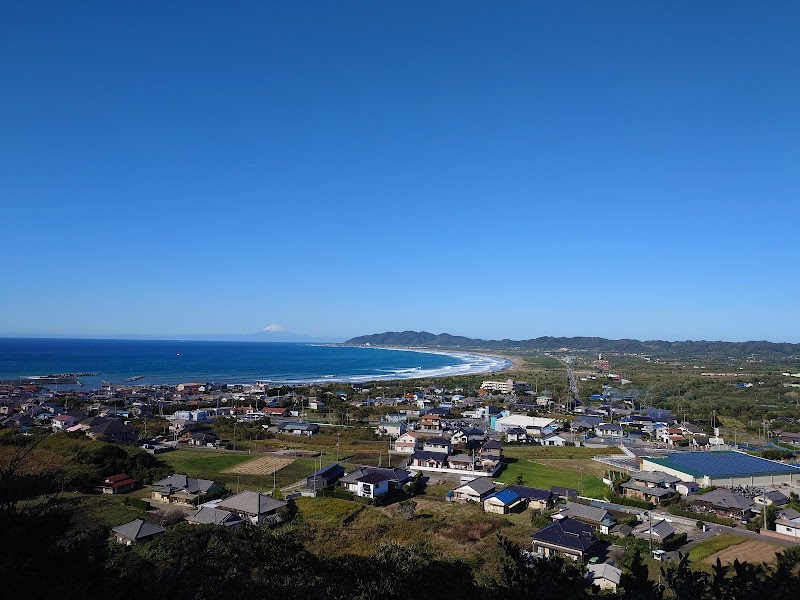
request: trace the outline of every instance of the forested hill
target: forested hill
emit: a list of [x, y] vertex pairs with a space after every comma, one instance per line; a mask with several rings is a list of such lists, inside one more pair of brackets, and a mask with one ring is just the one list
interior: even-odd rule
[[438, 348], [449, 349], [481, 349], [499, 351], [510, 350], [555, 351], [565, 348], [575, 351], [615, 353], [632, 353], [657, 356], [727, 358], [744, 358], [752, 356], [759, 359], [800, 361], [800, 344], [778, 343], [763, 341], [732, 342], [710, 341], [674, 341], [621, 339], [615, 340], [597, 337], [541, 337], [525, 340], [484, 340], [451, 335], [446, 333], [434, 334], [427, 332], [406, 331], [402, 332], [389, 332], [355, 337], [347, 341], [344, 345], [359, 345]]

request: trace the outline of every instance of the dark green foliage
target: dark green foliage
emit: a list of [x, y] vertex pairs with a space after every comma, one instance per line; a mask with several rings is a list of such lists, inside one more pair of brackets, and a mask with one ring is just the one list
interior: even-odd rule
[[711, 513], [699, 513], [692, 510], [687, 505], [680, 503], [668, 506], [667, 510], [671, 514], [691, 519], [700, 520], [705, 522], [709, 522], [732, 527], [736, 526], [738, 522], [732, 519], [721, 517]]
[[628, 553], [630, 557], [626, 562], [620, 582], [620, 586], [622, 590], [621, 594], [624, 598], [640, 600], [656, 599], [661, 597], [658, 588], [655, 583], [648, 579], [648, 569], [642, 557], [643, 552], [640, 548], [636, 547], [633, 551]]
[[673, 535], [669, 538], [661, 543], [661, 548], [667, 552], [676, 550], [686, 544], [688, 536], [685, 532], [677, 533]]

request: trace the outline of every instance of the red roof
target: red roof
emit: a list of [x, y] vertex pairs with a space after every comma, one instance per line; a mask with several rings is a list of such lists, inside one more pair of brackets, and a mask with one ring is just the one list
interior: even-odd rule
[[104, 487], [108, 487], [117, 488], [136, 483], [136, 480], [130, 476], [126, 474], [119, 474], [106, 478], [104, 482]]

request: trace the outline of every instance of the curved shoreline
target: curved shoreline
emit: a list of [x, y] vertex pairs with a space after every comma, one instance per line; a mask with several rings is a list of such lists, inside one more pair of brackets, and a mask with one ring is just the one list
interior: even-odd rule
[[[0, 379], [34, 382], [25, 372], [81, 374], [81, 381], [70, 384], [90, 389], [108, 384], [131, 386], [133, 376], [137, 379], [136, 386], [175, 385], [188, 381], [251, 384], [261, 380], [271, 385], [311, 385], [431, 379], [498, 373], [519, 368], [519, 359], [485, 350], [379, 346], [346, 346], [342, 344], [289, 344], [285, 353], [277, 344], [267, 344], [263, 350], [252, 350], [257, 344], [247, 345], [219, 342], [217, 348], [174, 342], [153, 344], [148, 342], [127, 342], [120, 347], [116, 342], [109, 349], [106, 341], [72, 343], [68, 340], [56, 343], [57, 361], [49, 356], [54, 350], [46, 343], [25, 340], [6, 344], [11, 355], [21, 354], [26, 359], [13, 361], [8, 374], [0, 375]], [[386, 354], [391, 351], [417, 353], [404, 356]], [[313, 351], [313, 346], [330, 347], [326, 352]], [[16, 353], [20, 343], [28, 353]]]

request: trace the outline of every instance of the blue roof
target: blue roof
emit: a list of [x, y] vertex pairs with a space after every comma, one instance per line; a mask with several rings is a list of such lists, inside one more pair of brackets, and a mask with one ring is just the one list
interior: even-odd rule
[[700, 451], [696, 452], [680, 452], [668, 453], [664, 458], [645, 458], [650, 462], [690, 474], [695, 477], [707, 476], [712, 477], [728, 477], [777, 474], [800, 474], [800, 469], [794, 466], [753, 456], [745, 453], [732, 451]]
[[519, 495], [513, 491], [508, 489], [505, 489], [501, 491], [496, 493], [489, 496], [497, 499], [503, 503], [503, 504], [508, 505], [514, 502], [519, 499]]

